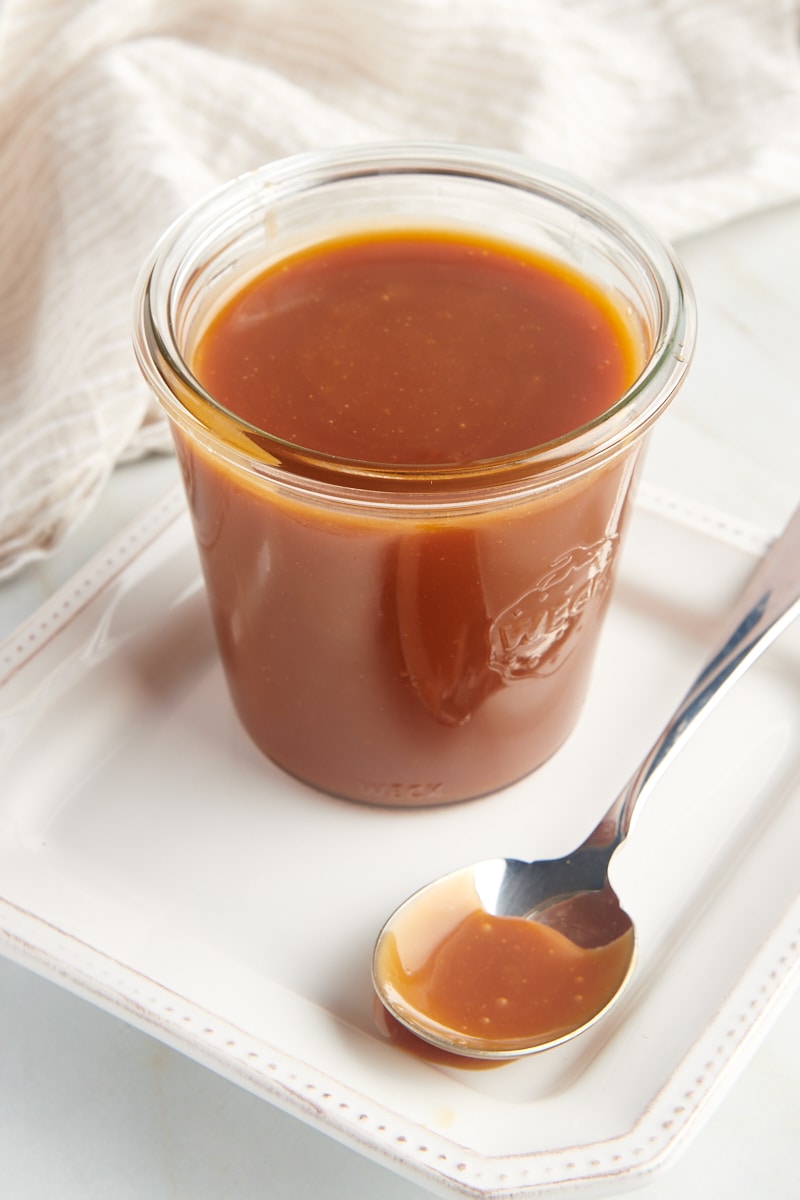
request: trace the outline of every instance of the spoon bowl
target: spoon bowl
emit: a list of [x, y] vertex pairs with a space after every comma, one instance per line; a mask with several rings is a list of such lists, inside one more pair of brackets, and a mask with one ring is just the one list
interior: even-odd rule
[[737, 604], [726, 617], [718, 647], [625, 787], [583, 843], [565, 857], [532, 862], [498, 858], [463, 867], [427, 885], [398, 907], [381, 930], [373, 953], [372, 976], [377, 997], [396, 1019], [423, 1040], [452, 1053], [487, 1059], [517, 1058], [561, 1044], [589, 1028], [612, 1007], [633, 973], [636, 947], [634, 926], [608, 881], [611, 859], [630, 831], [635, 809], [707, 713], [800, 612], [800, 507], [783, 532], [763, 556]]

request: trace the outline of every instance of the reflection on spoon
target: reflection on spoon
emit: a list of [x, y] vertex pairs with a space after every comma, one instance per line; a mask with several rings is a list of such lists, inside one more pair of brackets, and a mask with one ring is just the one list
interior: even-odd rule
[[400, 1023], [430, 1044], [456, 1054], [501, 1061], [555, 1046], [588, 1028], [611, 1006], [632, 973], [635, 951], [634, 928], [608, 881], [609, 861], [630, 830], [635, 805], [651, 788], [700, 720], [800, 611], [800, 507], [783, 533], [763, 557], [741, 599], [728, 617], [719, 647], [621, 794], [583, 844], [565, 858], [532, 862], [498, 858], [463, 868], [428, 885], [400, 906], [382, 929], [373, 954], [373, 981], [378, 998]]

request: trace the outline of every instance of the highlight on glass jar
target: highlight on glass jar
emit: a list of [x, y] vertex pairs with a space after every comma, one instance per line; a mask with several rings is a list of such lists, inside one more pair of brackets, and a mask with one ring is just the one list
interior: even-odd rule
[[377, 805], [415, 806], [454, 802], [500, 789], [533, 771], [564, 742], [579, 715], [611, 589], [634, 478], [648, 432], [682, 384], [694, 343], [694, 303], [684, 272], [669, 247], [627, 213], [582, 185], [512, 155], [459, 146], [390, 144], [346, 148], [285, 159], [232, 181], [193, 208], [166, 232], [143, 270], [137, 291], [135, 345], [140, 367], [171, 422], [229, 692], [244, 728], [265, 754], [286, 771], [325, 792]]

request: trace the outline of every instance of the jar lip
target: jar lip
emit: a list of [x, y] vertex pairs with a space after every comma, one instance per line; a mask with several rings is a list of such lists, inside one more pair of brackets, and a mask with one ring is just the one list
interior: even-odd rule
[[[232, 179], [199, 200], [164, 232], [141, 270], [135, 296], [135, 351], [143, 372], [171, 418], [189, 434], [213, 441], [216, 451], [248, 470], [298, 481], [307, 477], [352, 490], [449, 491], [477, 480], [489, 486], [526, 478], [580, 473], [584, 464], [615, 455], [624, 446], [640, 438], [673, 396], [691, 359], [695, 334], [694, 300], [687, 276], [672, 248], [643, 222], [581, 180], [517, 154], [452, 143], [432, 142], [377, 142], [303, 153], [272, 162]], [[209, 394], [194, 376], [179, 347], [175, 318], [176, 298], [184, 279], [222, 224], [321, 186], [386, 175], [453, 177], [505, 186], [540, 197], [599, 227], [646, 270], [659, 301], [659, 325], [644, 368], [615, 404], [587, 423], [551, 441], [508, 455], [462, 463], [388, 464], [344, 458], [288, 442], [240, 418]]]

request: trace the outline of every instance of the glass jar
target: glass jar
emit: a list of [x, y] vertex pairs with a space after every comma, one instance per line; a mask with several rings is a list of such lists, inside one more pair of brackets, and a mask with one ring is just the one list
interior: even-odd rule
[[[460, 146], [389, 144], [339, 149], [282, 160], [234, 180], [197, 205], [167, 231], [143, 271], [138, 291], [135, 344], [140, 366], [171, 422], [229, 691], [244, 727], [263, 752], [287, 771], [322, 791], [378, 805], [417, 806], [451, 802], [491, 792], [532, 772], [565, 741], [579, 714], [611, 588], [635, 472], [647, 434], [683, 381], [694, 343], [694, 306], [688, 282], [672, 251], [634, 218], [584, 186], [511, 155]], [[544, 445], [461, 463], [393, 464], [342, 458], [288, 441], [235, 415], [199, 383], [192, 358], [213, 314], [255, 274], [309, 246], [366, 232], [381, 235], [416, 229], [494, 239], [575, 270], [609, 298], [630, 332], [641, 361], [634, 382], [602, 415]]]

